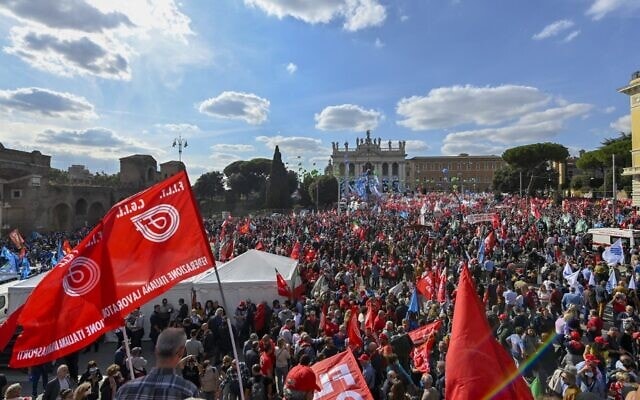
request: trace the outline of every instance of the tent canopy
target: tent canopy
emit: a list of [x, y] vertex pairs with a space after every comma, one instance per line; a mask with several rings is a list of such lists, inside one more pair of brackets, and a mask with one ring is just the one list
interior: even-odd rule
[[[232, 309], [226, 311], [233, 315], [234, 309], [240, 301], [250, 299], [255, 303], [266, 301], [270, 304], [275, 299], [284, 299], [278, 295], [275, 270], [277, 269], [292, 289], [300, 283], [297, 267], [298, 261], [290, 258], [252, 249], [236, 257], [217, 269], [222, 284], [227, 305]], [[192, 282], [198, 301], [215, 300], [222, 301], [215, 273], [214, 271], [209, 271]]]

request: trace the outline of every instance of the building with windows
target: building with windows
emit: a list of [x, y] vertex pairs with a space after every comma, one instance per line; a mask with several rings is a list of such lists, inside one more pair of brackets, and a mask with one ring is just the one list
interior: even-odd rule
[[483, 155], [477, 156], [466, 154], [461, 154], [456, 156], [437, 156], [415, 157], [408, 160], [407, 185], [412, 190], [420, 189], [430, 191], [450, 190], [455, 185], [459, 191], [489, 191], [493, 189], [493, 178], [497, 170], [506, 164], [499, 155]]
[[332, 153], [330, 162], [325, 172], [334, 175], [342, 182], [346, 180], [353, 182], [368, 172], [377, 176], [380, 182], [382, 191], [429, 190], [450, 190], [452, 185], [460, 186], [459, 190], [484, 191], [491, 190], [495, 171], [506, 164], [501, 157], [493, 155], [477, 156], [462, 154], [455, 156], [431, 156], [407, 158], [406, 151], [406, 141], [384, 142], [380, 138], [372, 139], [368, 130], [365, 138], [356, 138], [356, 147], [350, 147], [348, 141], [342, 146], [336, 142], [332, 142]]
[[632, 176], [632, 204], [637, 207], [640, 206], [640, 71], [636, 71], [632, 76], [628, 85], [618, 90], [619, 92], [630, 96], [631, 131], [632, 137], [632, 147], [631, 151], [632, 157], [632, 166], [623, 170], [623, 175]]
[[405, 147], [406, 141], [395, 142], [389, 141], [383, 144], [381, 138], [371, 139], [370, 131], [366, 131], [366, 138], [357, 138], [355, 147], [351, 149], [346, 141], [343, 148], [336, 142], [332, 142], [332, 152], [329, 171], [339, 179], [353, 181], [368, 173], [377, 176], [383, 190], [405, 191], [407, 164]]

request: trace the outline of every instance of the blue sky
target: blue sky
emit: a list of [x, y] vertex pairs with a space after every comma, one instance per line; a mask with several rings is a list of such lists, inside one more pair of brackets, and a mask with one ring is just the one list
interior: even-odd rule
[[448, 154], [500, 154], [508, 146], [551, 140], [566, 145], [572, 153], [596, 147], [605, 138], [629, 129], [628, 98], [616, 92], [640, 66], [640, 56], [634, 43], [640, 32], [640, 0], [403, 0], [229, 0], [176, 2], [172, 0], [66, 0], [62, 1], [10, 0], [0, 3], [0, 142], [8, 147], [51, 154], [53, 167], [65, 168], [71, 164], [84, 164], [92, 171], [117, 172], [119, 157], [146, 152], [162, 162], [178, 158], [172, 140], [181, 134], [189, 143], [182, 156], [193, 180], [205, 171], [220, 170], [234, 160], [272, 156], [274, 145], [280, 144], [284, 160], [296, 164], [299, 156], [306, 168], [326, 166], [332, 141], [352, 143], [368, 129], [384, 140], [406, 140], [409, 156]]

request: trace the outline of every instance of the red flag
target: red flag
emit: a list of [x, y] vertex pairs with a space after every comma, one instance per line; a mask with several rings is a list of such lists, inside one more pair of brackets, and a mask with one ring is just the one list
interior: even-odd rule
[[289, 297], [292, 295], [288, 284], [282, 275], [276, 270], [276, 279], [278, 294], [281, 296], [285, 297]]
[[13, 312], [0, 326], [0, 351], [3, 351], [15, 333], [17, 329], [18, 323], [18, 319], [22, 310], [24, 305], [22, 305]]
[[496, 240], [495, 233], [492, 229], [485, 239], [485, 247], [486, 251], [492, 251], [495, 246], [497, 242]]
[[[28, 298], [17, 321], [24, 329], [16, 341], [10, 364], [12, 368], [21, 368], [47, 362], [84, 348], [106, 332], [122, 325], [123, 319], [135, 308], [157, 297], [180, 281], [214, 267], [214, 262], [187, 175], [184, 171], [116, 204], [79, 244], [48, 273]], [[74, 318], [59, 318], [63, 315]]]
[[300, 249], [301, 245], [299, 241], [295, 241], [297, 242], [295, 243], [291, 253], [290, 258], [297, 260], [298, 260], [300, 253]]
[[493, 214], [491, 222], [492, 222], [492, 225], [493, 229], [496, 229], [500, 227], [501, 223], [500, 218], [498, 214]]
[[63, 242], [62, 246], [63, 252], [66, 254], [64, 255], [69, 254], [72, 252], [72, 248], [68, 240], [65, 239]]
[[532, 217], [533, 215], [535, 219], [538, 220], [541, 218], [541, 214], [539, 210], [538, 205], [535, 203], [533, 199], [530, 202], [530, 210]]
[[[524, 380], [518, 372], [512, 358], [502, 346], [495, 340], [485, 315], [485, 310], [476, 293], [468, 268], [463, 267], [459, 282], [453, 320], [453, 325], [449, 349], [446, 355], [446, 399], [486, 399], [490, 398], [495, 400], [520, 399], [533, 399], [532, 393]], [[470, 368], [471, 365], [482, 366], [481, 368]]]
[[232, 239], [228, 239], [221, 245], [220, 252], [220, 261], [222, 262], [226, 262], [233, 258], [234, 246], [234, 240]]
[[258, 250], [263, 250], [264, 248], [263, 242], [261, 240], [256, 244], [255, 249]]
[[347, 330], [347, 334], [349, 341], [349, 346], [353, 351], [362, 347], [364, 343], [362, 338], [361, 333], [358, 327], [358, 314], [355, 309], [352, 309], [350, 318], [348, 323]]
[[369, 299], [366, 303], [367, 311], [365, 318], [365, 328], [370, 329], [373, 333], [375, 330], [375, 319], [377, 315], [379, 309], [378, 302], [373, 299]]
[[14, 229], [9, 233], [9, 237], [17, 249], [21, 249], [24, 245], [25, 242], [23, 238], [18, 229]]
[[319, 330], [320, 332], [324, 332], [326, 327], [326, 322], [327, 306], [328, 305], [324, 304], [321, 311], [319, 322]]
[[445, 267], [442, 272], [440, 276], [437, 295], [437, 301], [440, 303], [445, 303], [446, 301], [446, 284], [447, 280], [446, 267]]
[[313, 400], [357, 399], [366, 400], [373, 400], [373, 397], [368, 388], [355, 357], [351, 351], [347, 350], [315, 363], [311, 367], [316, 374], [318, 383], [322, 390], [314, 393]]
[[416, 287], [419, 292], [428, 300], [432, 300], [435, 293], [435, 278], [433, 272], [428, 272], [423, 278], [419, 278], [416, 283]]
[[305, 257], [305, 262], [309, 263], [314, 261], [316, 258], [316, 252], [314, 248], [310, 248]]
[[411, 339], [413, 343], [417, 345], [424, 342], [430, 334], [437, 333], [441, 329], [442, 325], [442, 320], [437, 320], [433, 322], [423, 326], [408, 333], [408, 335]]
[[243, 225], [239, 226], [238, 230], [240, 234], [247, 234], [251, 231], [249, 219]]

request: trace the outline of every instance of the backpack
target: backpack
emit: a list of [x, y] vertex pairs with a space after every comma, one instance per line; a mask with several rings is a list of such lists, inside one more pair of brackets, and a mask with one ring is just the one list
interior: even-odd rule
[[250, 399], [253, 400], [267, 400], [265, 385], [263, 379], [259, 379], [256, 377], [252, 378], [251, 393]]

